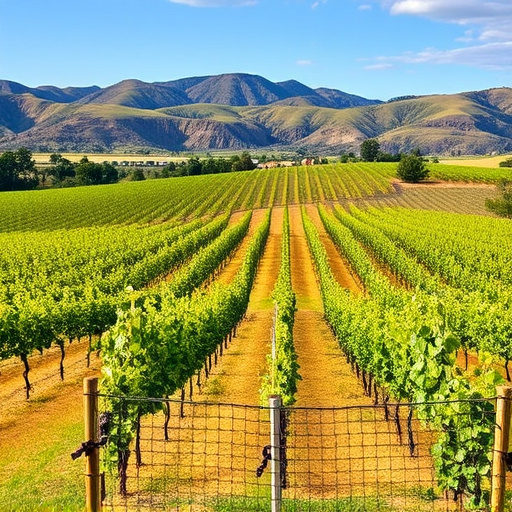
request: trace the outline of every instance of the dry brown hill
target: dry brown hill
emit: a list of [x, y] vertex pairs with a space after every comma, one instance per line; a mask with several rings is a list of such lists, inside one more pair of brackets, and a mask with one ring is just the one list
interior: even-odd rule
[[136, 80], [127, 80], [103, 89], [97, 87], [60, 89], [52, 86], [30, 88], [14, 82], [0, 81], [0, 149], [12, 149], [22, 146], [39, 151], [117, 151], [138, 149], [187, 150], [260, 148], [272, 146], [282, 148], [304, 147], [333, 154], [342, 151], [357, 151], [362, 141], [370, 137], [379, 138], [383, 150], [393, 152], [410, 150], [417, 147], [427, 154], [481, 154], [512, 151], [512, 88], [503, 88], [449, 95], [438, 95], [398, 99], [384, 103], [330, 89], [312, 89], [293, 80], [276, 84], [256, 75], [232, 74], [212, 77], [195, 77], [168, 82], [149, 84]]

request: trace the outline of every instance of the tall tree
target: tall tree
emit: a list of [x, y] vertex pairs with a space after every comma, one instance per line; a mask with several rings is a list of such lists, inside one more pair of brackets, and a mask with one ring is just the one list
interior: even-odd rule
[[60, 182], [67, 178], [73, 178], [75, 175], [75, 164], [61, 155], [57, 153], [55, 153], [50, 156], [50, 161], [53, 165], [48, 169], [48, 174], [54, 177], [56, 181]]
[[232, 171], [240, 171], [253, 170], [256, 166], [252, 160], [249, 151], [244, 151], [241, 155], [234, 158], [232, 162]]
[[0, 157], [0, 190], [20, 190], [34, 188], [38, 183], [36, 174], [35, 161], [33, 160], [31, 151], [25, 148], [20, 148], [14, 152], [10, 151], [4, 152]]
[[360, 152], [361, 158], [365, 161], [376, 161], [380, 150], [380, 144], [377, 139], [372, 138], [367, 140], [363, 141], [360, 147]]

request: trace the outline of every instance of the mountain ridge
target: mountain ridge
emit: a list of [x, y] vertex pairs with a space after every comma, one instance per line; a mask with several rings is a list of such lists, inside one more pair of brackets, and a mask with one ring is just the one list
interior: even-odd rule
[[365, 138], [378, 138], [384, 151], [409, 151], [417, 147], [426, 154], [476, 154], [508, 152], [512, 151], [512, 88], [500, 88], [446, 95], [408, 96], [387, 101], [371, 100], [334, 89], [322, 88], [313, 89], [295, 80], [272, 82], [257, 75], [234, 73], [212, 76], [192, 77], [152, 84], [131, 78], [107, 87], [69, 87], [62, 89], [52, 86], [29, 87], [7, 80], [0, 80], [0, 149], [15, 149], [21, 145], [37, 151], [118, 151], [140, 149], [191, 151], [219, 149], [299, 148], [332, 154], [357, 150]]

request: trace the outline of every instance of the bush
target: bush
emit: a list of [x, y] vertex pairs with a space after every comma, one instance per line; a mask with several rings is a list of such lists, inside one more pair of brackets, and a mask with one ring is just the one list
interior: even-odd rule
[[426, 166], [424, 161], [421, 156], [409, 155], [402, 155], [401, 159], [397, 167], [397, 176], [405, 182], [416, 183], [427, 178], [429, 174], [429, 170]]
[[495, 199], [487, 199], [485, 203], [487, 209], [495, 213], [500, 216], [508, 218], [512, 218], [512, 181], [505, 179], [500, 179], [497, 184], [497, 188], [502, 197]]
[[509, 158], [499, 163], [499, 167], [503, 167], [501, 168], [508, 167], [512, 167], [512, 158]]

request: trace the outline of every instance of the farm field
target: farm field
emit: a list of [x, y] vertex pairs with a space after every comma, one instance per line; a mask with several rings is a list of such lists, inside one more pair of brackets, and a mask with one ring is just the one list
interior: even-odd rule
[[[439, 302], [445, 310], [450, 329], [462, 344], [456, 363], [464, 374], [465, 354], [474, 365], [491, 365], [506, 376], [512, 352], [509, 341], [511, 288], [512, 230], [509, 221], [495, 218], [484, 209], [485, 199], [495, 194], [492, 184], [504, 170], [466, 168], [462, 174], [440, 165], [433, 168], [431, 184], [405, 185], [394, 180], [394, 164], [346, 164], [280, 169], [142, 182], [74, 189], [8, 193], [1, 194], [0, 240], [3, 247], [0, 269], [0, 428], [0, 488], [0, 510], [56, 510], [64, 502], [67, 510], [83, 510], [82, 461], [71, 462], [69, 454], [82, 443], [81, 378], [100, 374], [101, 366], [133, 374], [133, 353], [123, 362], [118, 356], [125, 327], [148, 321], [152, 334], [138, 339], [125, 338], [126, 347], [149, 342], [141, 363], [141, 380], [123, 386], [110, 376], [104, 386], [111, 393], [181, 397], [182, 388], [197, 401], [259, 405], [268, 362], [275, 311], [273, 298], [281, 268], [288, 262], [289, 286], [295, 297], [292, 354], [284, 355], [298, 362], [300, 379], [291, 387], [295, 408], [372, 405], [374, 399], [366, 388], [369, 375], [381, 392], [403, 401], [414, 399], [415, 390], [396, 377], [412, 353], [404, 351], [409, 336], [423, 325], [439, 326]], [[177, 344], [168, 361], [149, 347], [163, 347], [169, 338]], [[162, 375], [169, 361], [178, 361], [181, 370], [168, 380]], [[452, 354], [445, 354], [438, 364], [452, 367]], [[179, 334], [173, 325], [191, 325]], [[289, 256], [282, 258], [283, 244], [288, 244]], [[114, 327], [118, 309], [125, 311]], [[479, 364], [477, 356], [488, 353]]]
[[492, 156], [472, 157], [471, 156], [458, 158], [442, 159], [440, 161], [441, 163], [449, 165], [456, 165], [465, 167], [470, 166], [478, 167], [495, 168], [499, 167], [499, 163], [509, 158], [512, 155], [500, 155], [496, 156]]

